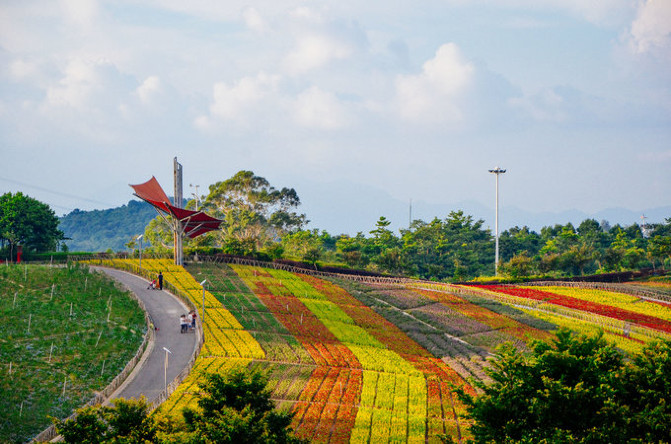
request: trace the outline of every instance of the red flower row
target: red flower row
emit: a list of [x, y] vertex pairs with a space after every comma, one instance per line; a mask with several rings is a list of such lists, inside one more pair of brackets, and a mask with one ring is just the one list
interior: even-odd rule
[[512, 286], [477, 286], [477, 287], [506, 294], [545, 302], [570, 308], [588, 312], [629, 322], [634, 323], [658, 330], [667, 332], [671, 332], [671, 322], [657, 318], [653, 316], [632, 312], [628, 310], [603, 304], [578, 299], [546, 291], [534, 289], [520, 288]]

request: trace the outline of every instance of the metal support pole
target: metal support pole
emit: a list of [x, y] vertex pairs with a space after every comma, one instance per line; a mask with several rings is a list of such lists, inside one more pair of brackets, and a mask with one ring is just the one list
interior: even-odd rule
[[204, 327], [205, 323], [205, 286], [204, 286], [207, 281], [208, 280], [203, 280], [200, 284], [202, 288], [202, 313], [201, 322], [202, 328], [203, 342], [205, 339]]
[[168, 359], [168, 354], [171, 354], [171, 351], [165, 347], [163, 347], [166, 353], [165, 352], [164, 369], [164, 390], [167, 390], [167, 377]]
[[496, 175], [496, 185], [495, 218], [495, 276], [498, 276], [499, 254], [499, 175], [505, 173], [506, 169], [502, 169], [497, 166], [495, 169], [487, 171]]
[[142, 241], [143, 235], [139, 235], [138, 238], [140, 247], [139, 250], [139, 268], [142, 268], [142, 263], [141, 265], [142, 257]]

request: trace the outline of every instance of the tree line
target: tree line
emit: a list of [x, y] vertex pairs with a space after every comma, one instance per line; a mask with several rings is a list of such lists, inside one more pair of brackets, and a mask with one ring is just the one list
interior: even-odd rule
[[[430, 221], [414, 220], [408, 228], [395, 232], [390, 229], [391, 221], [382, 216], [368, 233], [360, 232], [353, 236], [344, 234], [334, 235], [320, 229], [306, 229], [307, 216], [298, 212], [300, 200], [295, 190], [288, 188], [276, 189], [267, 180], [249, 171], [240, 171], [230, 179], [211, 185], [208, 194], [202, 197], [200, 209], [224, 221], [221, 229], [185, 243], [186, 253], [221, 253], [256, 257], [260, 259], [291, 259], [309, 263], [362, 269], [382, 273], [438, 280], [464, 280], [494, 275], [494, 236], [481, 219], [477, 220], [461, 211], [452, 211], [443, 219], [437, 217]], [[503, 231], [500, 236], [500, 274], [515, 278], [534, 276], [561, 277], [669, 266], [671, 262], [671, 218], [660, 224], [622, 226], [587, 218], [576, 227], [571, 223], [543, 227], [539, 233], [527, 227], [516, 227]], [[158, 216], [147, 227], [144, 238], [151, 244], [150, 252], [169, 252], [173, 241], [167, 222]], [[192, 201], [186, 206], [193, 208], [196, 201]]]
[[[390, 229], [391, 222], [382, 215], [369, 232], [335, 235], [319, 229], [307, 229], [308, 217], [299, 212], [300, 198], [293, 188], [275, 188], [266, 179], [248, 171], [240, 171], [230, 178], [210, 185], [208, 194], [187, 202], [187, 208], [201, 210], [223, 221], [220, 229], [192, 240], [185, 238], [185, 252], [203, 254], [221, 253], [253, 257], [264, 260], [288, 259], [317, 264], [427, 279], [459, 281], [494, 275], [494, 235], [481, 218], [477, 220], [461, 211], [453, 211], [443, 218], [437, 217], [430, 221], [414, 220], [409, 227], [395, 232]], [[671, 266], [671, 217], [663, 223], [645, 225], [611, 226], [608, 222], [586, 219], [576, 227], [571, 223], [544, 227], [538, 233], [527, 227], [513, 227], [500, 234], [500, 274], [513, 278], [539, 276], [556, 278], [650, 268], [665, 268]], [[73, 238], [93, 233], [98, 237], [114, 231], [118, 243], [120, 235], [126, 237], [125, 248], [138, 252], [137, 235], [144, 229], [143, 246], [146, 254], [169, 254], [174, 240], [169, 225], [161, 215], [150, 219], [153, 210], [145, 204], [131, 201], [122, 213], [93, 212], [93, 219], [86, 212], [74, 211], [64, 225]], [[63, 246], [66, 236], [58, 227], [58, 220], [49, 207], [22, 194], [7, 193], [0, 198], [0, 253], [11, 258], [19, 244], [27, 251], [52, 251], [59, 245]]]

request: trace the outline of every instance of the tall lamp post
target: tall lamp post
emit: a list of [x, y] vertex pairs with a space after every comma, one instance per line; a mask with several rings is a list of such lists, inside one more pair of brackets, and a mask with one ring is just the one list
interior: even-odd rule
[[165, 347], [163, 347], [164, 352], [165, 350], [164, 370], [164, 390], [167, 390], [167, 377], [168, 359], [168, 354], [173, 354], [170, 350]]
[[205, 284], [208, 280], [203, 280], [200, 284], [202, 288], [202, 311], [201, 324], [202, 326], [203, 342], [205, 338], [204, 333], [205, 313]]
[[490, 169], [488, 173], [492, 173], [496, 175], [496, 192], [495, 215], [495, 275], [498, 275], [499, 253], [499, 225], [498, 221], [499, 217], [499, 175], [505, 173], [506, 169], [502, 169], [497, 166], [495, 169]]
[[140, 245], [139, 252], [139, 267], [142, 268], [141, 264], [142, 256], [142, 240], [143, 236], [142, 234], [138, 236], [137, 239], [139, 242], [139, 247]]

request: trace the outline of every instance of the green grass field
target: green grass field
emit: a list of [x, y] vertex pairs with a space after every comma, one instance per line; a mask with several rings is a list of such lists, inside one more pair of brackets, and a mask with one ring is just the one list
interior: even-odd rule
[[136, 301], [126, 291], [119, 288], [106, 276], [81, 266], [53, 267], [30, 265], [1, 265], [0, 270], [0, 398], [0, 442], [25, 442], [51, 424], [50, 416], [63, 418], [69, 416], [74, 409], [89, 401], [95, 392], [105, 388], [135, 354], [142, 342], [146, 329], [143, 313]]

